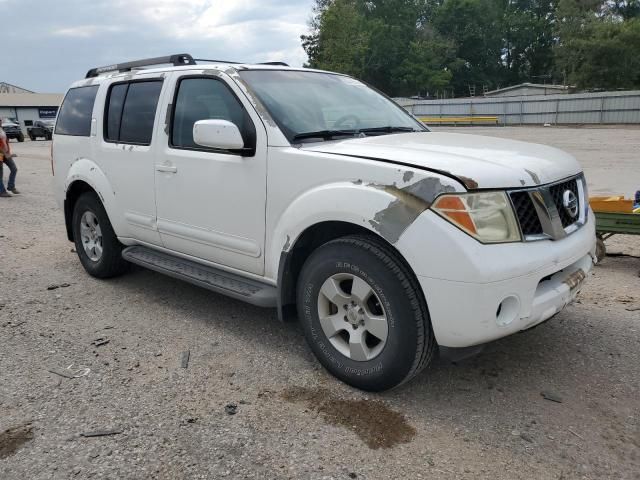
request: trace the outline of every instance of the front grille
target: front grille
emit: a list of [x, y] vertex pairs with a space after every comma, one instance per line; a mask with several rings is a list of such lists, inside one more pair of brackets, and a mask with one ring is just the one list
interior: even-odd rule
[[579, 204], [579, 208], [581, 208], [579, 194], [576, 179], [572, 179], [562, 183], [553, 185], [549, 189], [561, 219], [563, 229], [575, 222], [578, 218], [573, 217], [568, 213], [563, 204], [563, 195], [566, 190], [571, 190], [578, 199]]
[[522, 232], [524, 236], [533, 235], [541, 235], [543, 231], [537, 212], [531, 199], [528, 191], [511, 192], [511, 197], [520, 226]]
[[[585, 207], [578, 182], [583, 182], [581, 175], [559, 183], [527, 189], [510, 191], [509, 193], [520, 228], [525, 240], [535, 240], [543, 238], [560, 239], [568, 234], [573, 230], [564, 230], [573, 225], [578, 227], [586, 221]], [[563, 203], [563, 196], [567, 190], [571, 191], [575, 196], [578, 202], [578, 214], [575, 218], [568, 212]], [[536, 202], [534, 206], [534, 197]]]

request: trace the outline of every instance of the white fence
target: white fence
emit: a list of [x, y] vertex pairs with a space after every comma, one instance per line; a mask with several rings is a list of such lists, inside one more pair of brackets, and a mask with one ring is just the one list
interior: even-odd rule
[[454, 117], [493, 116], [498, 117], [498, 123], [508, 125], [537, 124], [640, 124], [640, 91], [622, 91], [618, 92], [607, 92], [572, 94], [522, 96], [514, 97], [481, 97], [434, 100], [417, 100], [402, 98], [394, 99], [401, 105], [417, 117], [421, 116], [441, 118]]

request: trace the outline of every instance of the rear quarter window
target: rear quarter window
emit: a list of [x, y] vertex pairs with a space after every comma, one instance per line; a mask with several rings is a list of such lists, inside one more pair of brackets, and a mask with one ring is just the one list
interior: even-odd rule
[[98, 88], [97, 84], [96, 86], [81, 87], [70, 89], [65, 97], [61, 107], [56, 125], [55, 133], [59, 135], [86, 136], [90, 136], [91, 130], [91, 121], [93, 108]]

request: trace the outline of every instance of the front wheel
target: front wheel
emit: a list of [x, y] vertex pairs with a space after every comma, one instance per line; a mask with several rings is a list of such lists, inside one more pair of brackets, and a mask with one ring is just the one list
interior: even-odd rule
[[23, 134], [20, 134], [17, 138], [18, 142], [24, 142], [25, 138]]
[[121, 254], [123, 246], [118, 240], [108, 218], [107, 214], [103, 206], [95, 194], [90, 191], [79, 196], [74, 208], [72, 222], [74, 239], [76, 251], [83, 266], [90, 275], [100, 278], [107, 278], [116, 276], [126, 271], [129, 264], [123, 259]]
[[299, 313], [307, 341], [317, 358], [328, 371], [341, 380], [357, 388], [369, 391], [380, 391], [395, 387], [409, 380], [428, 365], [436, 348], [426, 305], [418, 283], [396, 252], [377, 238], [364, 236], [349, 236], [332, 241], [315, 250], [305, 264], [299, 277], [297, 289]]

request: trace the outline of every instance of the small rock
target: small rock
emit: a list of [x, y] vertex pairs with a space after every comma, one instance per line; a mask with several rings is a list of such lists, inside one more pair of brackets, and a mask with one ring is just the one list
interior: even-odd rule
[[552, 391], [542, 391], [540, 393], [544, 399], [559, 403], [563, 403], [563, 401], [562, 397], [558, 394]]
[[357, 479], [357, 474], [355, 472], [351, 472], [348, 474], [349, 478], [355, 479], [356, 477]]
[[237, 412], [238, 408], [237, 404], [233, 403], [230, 403], [225, 406], [225, 412], [229, 415], [235, 415]]
[[110, 341], [109, 339], [102, 337], [100, 338], [98, 338], [93, 341], [92, 344], [97, 347], [105, 345], [109, 343]]
[[524, 440], [530, 443], [533, 443], [533, 440], [531, 436], [524, 432], [520, 434], [520, 437]]

